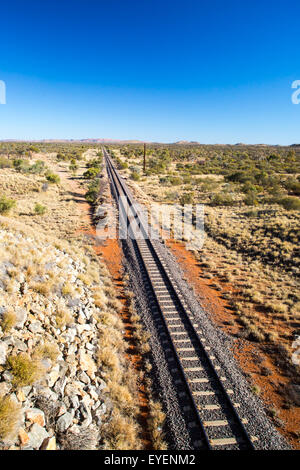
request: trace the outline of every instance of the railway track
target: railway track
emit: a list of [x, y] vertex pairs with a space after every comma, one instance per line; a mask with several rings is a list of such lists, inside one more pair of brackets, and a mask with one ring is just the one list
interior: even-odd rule
[[[150, 305], [152, 316], [157, 326], [164, 351], [177, 392], [184, 418], [191, 437], [194, 449], [212, 450], [217, 449], [253, 450], [256, 437], [248, 435], [247, 426], [247, 420], [242, 418], [239, 414], [239, 403], [234, 402], [234, 393], [226, 384], [227, 380], [210, 349], [206, 344], [206, 339], [193, 313], [189, 310], [179, 289], [157, 248], [159, 241], [149, 238], [143, 222], [134, 206], [134, 201], [126, 185], [114, 167], [108, 153], [104, 150], [107, 169], [115, 197], [119, 200], [119, 209], [122, 217], [128, 228], [133, 225], [138, 228], [138, 235], [136, 239], [133, 232], [131, 236], [138, 261], [140, 265]], [[131, 207], [131, 217], [128, 218], [128, 207]]]

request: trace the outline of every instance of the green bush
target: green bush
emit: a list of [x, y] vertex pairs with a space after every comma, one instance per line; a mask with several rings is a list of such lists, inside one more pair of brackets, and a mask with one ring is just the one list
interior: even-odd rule
[[59, 175], [52, 173], [48, 173], [46, 176], [47, 181], [49, 181], [49, 182], [54, 184], [58, 184], [60, 183], [60, 179]]
[[88, 188], [88, 190], [85, 195], [86, 200], [90, 203], [95, 203], [99, 195], [100, 183], [99, 179], [96, 179], [92, 181]]
[[286, 197], [282, 199], [277, 201], [278, 203], [279, 204], [283, 206], [286, 210], [300, 210], [300, 199], [296, 197]]
[[12, 199], [7, 198], [6, 196], [2, 196], [1, 198], [0, 196], [0, 214], [7, 214], [12, 208], [16, 206], [16, 201]]
[[99, 173], [99, 168], [94, 167], [90, 167], [85, 173], [84, 171], [83, 177], [86, 179], [94, 179]]
[[43, 215], [46, 211], [47, 210], [46, 206], [41, 205], [43, 204], [36, 203], [34, 209], [35, 214], [39, 215]]

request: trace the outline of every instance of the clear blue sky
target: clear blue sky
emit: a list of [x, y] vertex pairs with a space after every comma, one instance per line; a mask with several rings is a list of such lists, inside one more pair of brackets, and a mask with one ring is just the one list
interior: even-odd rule
[[234, 0], [60, 0], [9, 0], [1, 3], [0, 52], [0, 79], [7, 83], [7, 105], [0, 105], [0, 139], [85, 138], [89, 137], [150, 140], [168, 142], [179, 140], [197, 140], [203, 143], [269, 143], [290, 144], [300, 141], [300, 106], [291, 103], [291, 85], [294, 80], [300, 80], [300, 59], [299, 36], [300, 3], [295, 1]]

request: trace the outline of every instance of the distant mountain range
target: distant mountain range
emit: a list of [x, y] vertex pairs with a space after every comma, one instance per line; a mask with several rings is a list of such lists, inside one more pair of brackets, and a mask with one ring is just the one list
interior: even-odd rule
[[[158, 144], [163, 142], [156, 142], [137, 140], [108, 139], [102, 138], [87, 138], [85, 139], [39, 139], [35, 140], [27, 139], [29, 140], [15, 139], [0, 139], [0, 142], [34, 142], [53, 143], [58, 142], [67, 143], [72, 142], [77, 143], [92, 143], [107, 144], [111, 143], [120, 144], [142, 144], [146, 143], [151, 144]], [[263, 146], [267, 147], [272, 146], [281, 146], [277, 144], [255, 144], [237, 143], [235, 144], [210, 144], [208, 145], [223, 146], [229, 145], [242, 146], [247, 146], [251, 145], [256, 146]], [[173, 143], [171, 142], [167, 143], [165, 141], [164, 144], [185, 145], [201, 145], [201, 142], [196, 141], [181, 140]], [[300, 144], [292, 144], [285, 147], [299, 147]]]

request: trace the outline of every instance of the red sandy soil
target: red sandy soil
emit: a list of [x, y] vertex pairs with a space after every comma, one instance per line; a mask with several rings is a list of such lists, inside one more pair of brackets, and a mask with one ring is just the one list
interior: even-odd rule
[[[279, 432], [285, 436], [286, 438], [295, 449], [300, 449], [299, 439], [300, 419], [300, 408], [296, 406], [292, 406], [288, 409], [283, 408], [284, 397], [280, 392], [280, 388], [289, 382], [288, 378], [284, 376], [276, 366], [274, 358], [270, 355], [258, 344], [253, 343], [235, 337], [241, 329], [236, 313], [231, 309], [229, 303], [221, 296], [225, 293], [232, 294], [235, 290], [234, 286], [215, 277], [211, 279], [203, 278], [203, 272], [192, 252], [187, 250], [182, 242], [169, 241], [167, 244], [175, 256], [183, 271], [185, 277], [189, 284], [193, 286], [195, 293], [198, 297], [201, 304], [211, 316], [214, 322], [234, 338], [233, 353], [241, 369], [249, 376], [251, 384], [260, 388], [260, 396], [265, 403], [267, 408], [271, 410], [276, 410], [276, 416], [282, 423], [282, 425], [276, 426]], [[273, 374], [266, 376], [261, 374], [261, 367], [267, 367]], [[222, 292], [216, 290], [213, 285], [216, 281], [222, 288]]]

